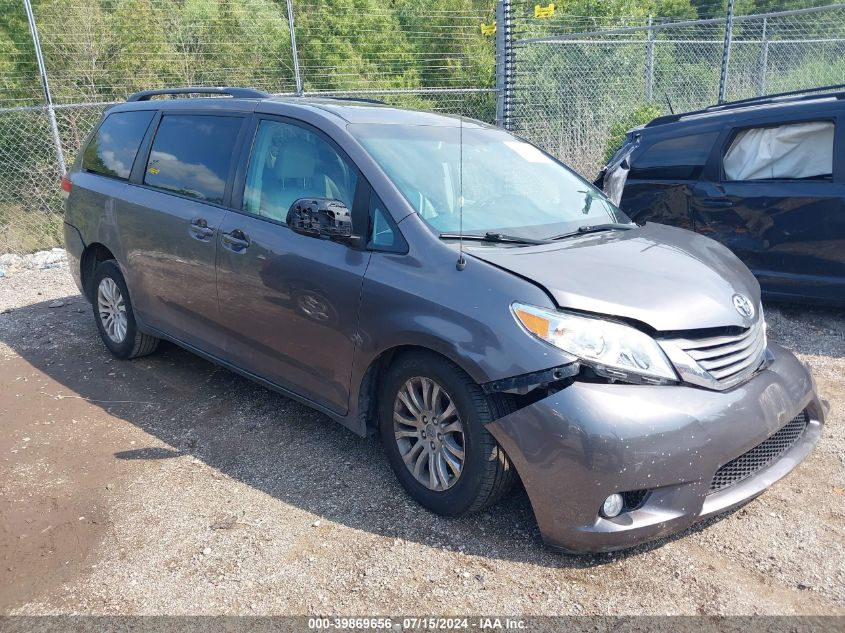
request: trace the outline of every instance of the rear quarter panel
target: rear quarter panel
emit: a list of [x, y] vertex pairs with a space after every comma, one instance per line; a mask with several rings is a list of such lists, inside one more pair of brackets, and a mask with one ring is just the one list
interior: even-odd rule
[[127, 185], [123, 181], [81, 171], [74, 171], [70, 176], [73, 186], [67, 202], [65, 221], [78, 230], [80, 238], [86, 246], [93, 243], [102, 243], [113, 253], [119, 262], [125, 261], [124, 254], [117, 227], [114, 200], [123, 196]]

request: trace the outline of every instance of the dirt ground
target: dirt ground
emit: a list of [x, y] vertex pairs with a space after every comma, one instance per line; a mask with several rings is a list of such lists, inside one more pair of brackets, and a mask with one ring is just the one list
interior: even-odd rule
[[570, 558], [544, 549], [525, 494], [517, 493], [484, 515], [453, 521], [428, 514], [404, 496], [375, 439], [360, 439], [323, 416], [172, 346], [130, 363], [112, 360], [97, 336], [92, 314], [64, 269], [17, 272], [0, 281], [0, 614], [521, 614], [845, 614], [845, 316], [834, 310], [766, 307], [771, 335], [809, 362], [832, 409], [819, 447], [796, 472], [744, 508], [699, 526], [675, 538], [621, 554]]

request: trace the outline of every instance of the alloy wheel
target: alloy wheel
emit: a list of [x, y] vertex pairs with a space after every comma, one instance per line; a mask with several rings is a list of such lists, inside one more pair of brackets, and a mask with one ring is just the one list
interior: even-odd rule
[[117, 284], [111, 277], [104, 277], [98, 286], [97, 299], [98, 313], [104, 329], [108, 337], [115, 343], [119, 344], [123, 342], [126, 336], [127, 328], [127, 318], [125, 301]]
[[465, 463], [465, 444], [464, 427], [452, 398], [437, 382], [429, 378], [419, 376], [408, 379], [399, 390], [395, 399], [393, 411], [394, 436], [401, 456], [405, 465], [419, 483], [434, 491], [444, 491], [452, 487], [460, 477]]

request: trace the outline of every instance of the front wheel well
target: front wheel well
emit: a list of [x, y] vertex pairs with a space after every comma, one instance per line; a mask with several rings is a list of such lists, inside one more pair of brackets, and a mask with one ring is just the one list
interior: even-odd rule
[[91, 283], [93, 279], [95, 269], [102, 262], [115, 259], [111, 251], [104, 245], [100, 243], [92, 243], [85, 248], [80, 258], [80, 277], [83, 290], [86, 297], [89, 301], [93, 301]]
[[[368, 435], [376, 434], [378, 427], [378, 405], [381, 386], [385, 375], [388, 369], [398, 358], [409, 353], [422, 352], [436, 355], [455, 365], [465, 373], [470, 374], [461, 365], [442, 353], [431, 348], [417, 345], [401, 345], [385, 350], [371, 362], [363, 376], [358, 397], [358, 414], [363, 423], [362, 426]], [[497, 394], [498, 399], [508, 399], [507, 394]]]
[[368, 435], [373, 435], [377, 433], [378, 425], [378, 396], [384, 374], [397, 355], [414, 351], [433, 351], [427, 348], [411, 345], [402, 345], [385, 350], [372, 361], [364, 374], [359, 391], [358, 402], [358, 414], [363, 423], [362, 425]]

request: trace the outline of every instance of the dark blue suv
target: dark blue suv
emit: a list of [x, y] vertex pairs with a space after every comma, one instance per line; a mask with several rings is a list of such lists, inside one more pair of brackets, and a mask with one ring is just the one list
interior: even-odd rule
[[765, 299], [845, 305], [845, 90], [836, 85], [824, 93], [789, 93], [728, 103], [693, 112], [663, 116], [629, 132], [623, 144], [599, 176], [597, 183], [634, 221], [652, 221], [691, 229], [721, 242], [738, 255], [759, 280]]

